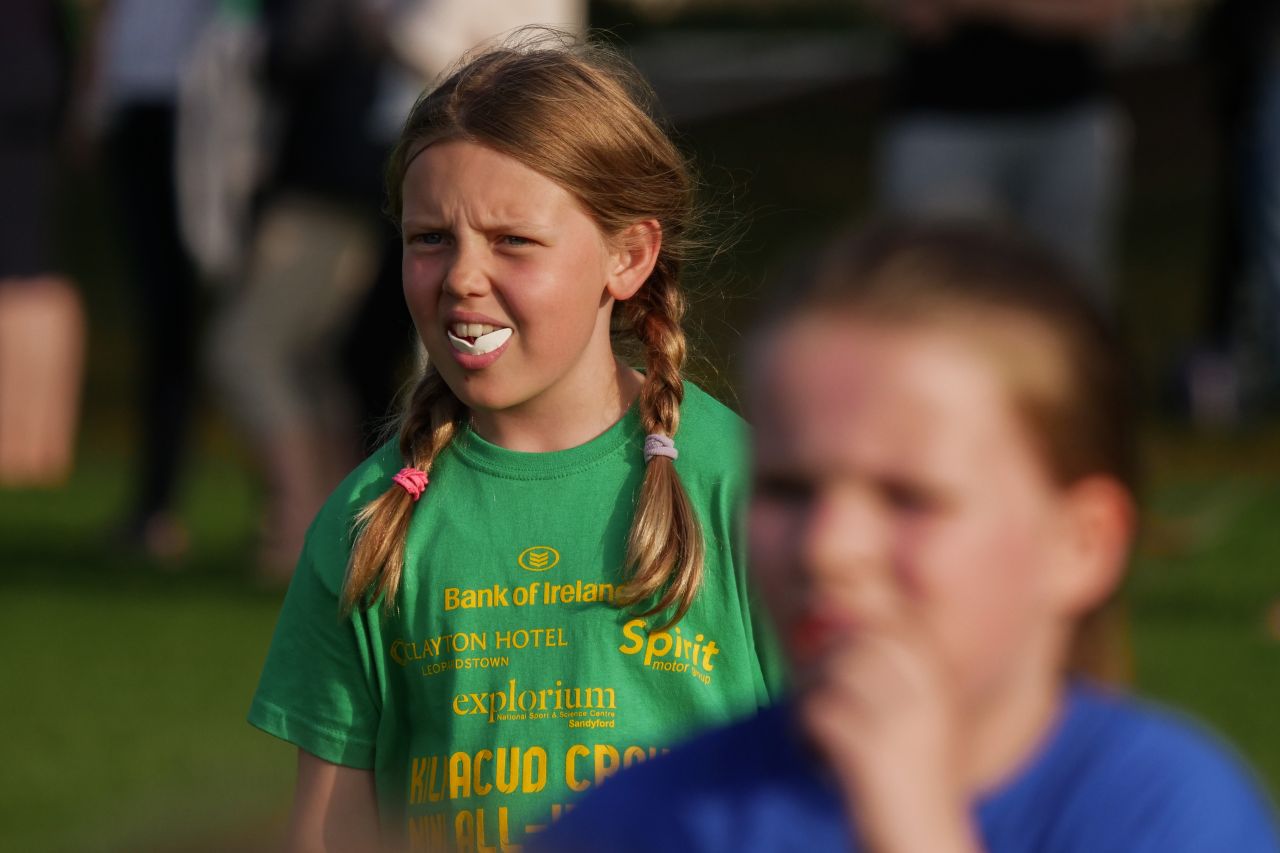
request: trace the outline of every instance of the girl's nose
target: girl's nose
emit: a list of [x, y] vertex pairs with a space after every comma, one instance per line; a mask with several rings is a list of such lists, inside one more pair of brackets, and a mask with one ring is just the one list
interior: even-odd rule
[[891, 573], [888, 523], [882, 507], [865, 489], [851, 487], [833, 490], [814, 501], [800, 535], [798, 561], [811, 584], [838, 594], [847, 594], [869, 581], [886, 580]]
[[443, 287], [448, 293], [456, 298], [471, 297], [488, 294], [490, 283], [482, 258], [473, 250], [459, 247], [456, 251], [452, 262], [446, 270]]

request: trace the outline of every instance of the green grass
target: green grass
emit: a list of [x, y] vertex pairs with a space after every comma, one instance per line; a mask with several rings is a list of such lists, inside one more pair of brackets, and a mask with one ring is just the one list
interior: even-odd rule
[[1274, 794], [1280, 794], [1280, 734], [1275, 727], [1275, 709], [1280, 707], [1280, 625], [1268, 624], [1270, 609], [1280, 604], [1280, 429], [1268, 435], [1243, 436], [1229, 442], [1210, 442], [1187, 435], [1151, 435], [1154, 488], [1148, 498], [1148, 533], [1133, 570], [1129, 591], [1139, 690], [1199, 715], [1228, 737], [1250, 758]]
[[173, 567], [153, 564], [112, 545], [109, 532], [123, 503], [128, 459], [90, 446], [69, 488], [48, 492], [0, 492], [0, 537], [5, 553], [0, 610], [5, 650], [0, 663], [7, 699], [0, 707], [5, 772], [0, 777], [0, 849], [24, 850], [218, 849], [221, 843], [199, 844], [276, 824], [288, 801], [293, 750], [252, 729], [243, 720], [279, 605], [280, 593], [257, 590], [249, 572], [248, 534], [256, 501], [243, 468], [221, 451], [201, 458], [183, 512], [193, 523], [194, 557]]

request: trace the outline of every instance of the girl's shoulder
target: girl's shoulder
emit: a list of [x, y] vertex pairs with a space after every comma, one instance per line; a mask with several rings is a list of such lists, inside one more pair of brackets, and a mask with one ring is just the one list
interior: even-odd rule
[[[1003, 793], [1004, 806], [1023, 804], [1032, 819], [1052, 819], [1058, 828], [1080, 841], [1073, 849], [1280, 851], [1271, 806], [1254, 772], [1224, 739], [1184, 713], [1077, 681], [1072, 685], [1059, 729], [1039, 760]], [[1053, 814], [1046, 814], [1037, 803], [1054, 803]], [[1027, 829], [1019, 829], [1014, 835], [1029, 837]]]
[[691, 452], [698, 451], [698, 455], [722, 459], [728, 456], [737, 457], [745, 453], [749, 435], [746, 423], [738, 414], [722, 402], [692, 382], [686, 381], [684, 400], [681, 407], [680, 426], [676, 441], [683, 460], [686, 448]]
[[349, 474], [332, 492], [314, 520], [307, 536], [308, 544], [323, 543], [350, 546], [351, 530], [356, 515], [363, 507], [383, 493], [392, 483], [392, 478], [403, 466], [397, 440], [393, 439], [378, 448]]
[[745, 487], [749, 456], [748, 427], [741, 417], [726, 405], [693, 383], [686, 382], [679, 427], [675, 441], [679, 453], [678, 468], [686, 486], [696, 486], [700, 483], [707, 488], [739, 490]]

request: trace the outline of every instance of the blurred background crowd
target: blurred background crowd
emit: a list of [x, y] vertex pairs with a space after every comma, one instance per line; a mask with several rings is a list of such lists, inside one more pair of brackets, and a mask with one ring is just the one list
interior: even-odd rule
[[383, 212], [382, 166], [413, 98], [467, 49], [526, 23], [604, 29], [653, 82], [661, 107], [699, 168], [724, 246], [691, 280], [702, 383], [732, 401], [738, 337], [769, 268], [843, 222], [882, 212], [999, 218], [1029, 229], [1087, 274], [1093, 296], [1125, 329], [1145, 379], [1150, 487], [1145, 537], [1129, 594], [1137, 686], [1194, 709], [1231, 734], [1280, 791], [1280, 739], [1272, 723], [1280, 698], [1280, 422], [1280, 2], [1261, 0], [9, 0], [0, 19], [0, 608], [8, 699], [0, 713], [7, 757], [0, 775], [0, 846], [9, 849], [271, 849], [287, 804], [291, 753], [241, 723], [280, 599], [309, 521], [330, 489], [376, 443], [419, 356], [400, 292], [399, 238]]

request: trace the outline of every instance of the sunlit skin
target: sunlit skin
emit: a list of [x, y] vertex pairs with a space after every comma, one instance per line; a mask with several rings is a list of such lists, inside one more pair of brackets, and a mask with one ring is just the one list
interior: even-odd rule
[[978, 850], [967, 814], [969, 799], [1006, 778], [1033, 750], [1055, 719], [1066, 641], [1079, 613], [1101, 598], [1118, 573], [1127, 532], [1123, 490], [1091, 480], [1067, 489], [1054, 483], [992, 366], [962, 334], [926, 327], [871, 325], [837, 314], [796, 320], [769, 337], [752, 359], [756, 471], [749, 526], [753, 571], [776, 623], [795, 676], [797, 720], [845, 787], [865, 841], [875, 850]]
[[[609, 322], [615, 301], [631, 297], [651, 272], [662, 239], [656, 222], [639, 222], [622, 235], [605, 236], [577, 199], [558, 184], [509, 157], [470, 141], [436, 143], [416, 155], [407, 169], [403, 185], [403, 282], [407, 303], [430, 360], [471, 412], [473, 426], [482, 437], [513, 450], [548, 451], [576, 446], [600, 434], [619, 419], [638, 392], [643, 377], [616, 361], [610, 345]], [[511, 337], [501, 348], [481, 357], [459, 355], [448, 339], [447, 328], [458, 321], [512, 329]]]

